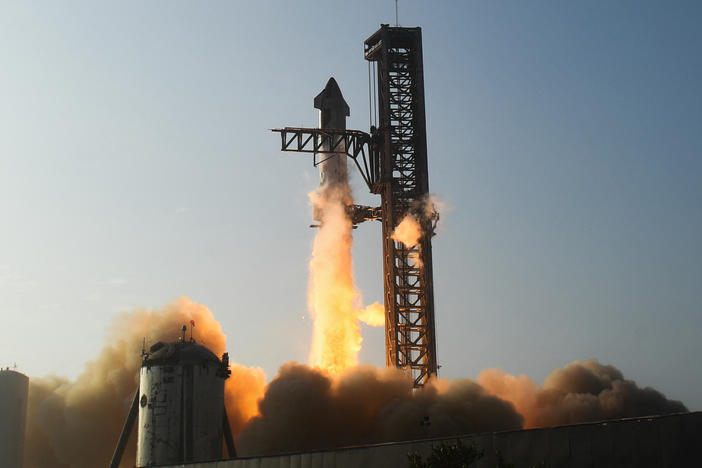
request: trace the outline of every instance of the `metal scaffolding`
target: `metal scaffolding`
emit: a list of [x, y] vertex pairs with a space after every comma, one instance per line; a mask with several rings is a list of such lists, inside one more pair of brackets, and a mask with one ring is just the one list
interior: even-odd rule
[[[421, 29], [383, 26], [364, 42], [365, 59], [376, 64], [379, 153], [382, 187], [382, 217], [386, 326], [386, 364], [411, 371], [416, 387], [423, 386], [429, 378], [437, 373], [436, 342], [434, 312], [431, 240], [433, 233], [434, 212], [429, 200], [423, 72]], [[410, 213], [422, 226], [422, 235], [417, 245], [408, 247], [392, 239], [395, 228]]]

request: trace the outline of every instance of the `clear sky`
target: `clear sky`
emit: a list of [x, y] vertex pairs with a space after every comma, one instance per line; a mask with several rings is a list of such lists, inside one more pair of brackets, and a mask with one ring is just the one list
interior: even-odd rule
[[[182, 294], [209, 307], [224, 327], [232, 360], [262, 367], [271, 378], [280, 364], [289, 360], [307, 361], [312, 326], [306, 311], [307, 267], [313, 234], [307, 196], [319, 180], [308, 156], [279, 152], [279, 138], [268, 129], [289, 125], [316, 126], [317, 114], [311, 102], [330, 76], [335, 76], [352, 110], [347, 127], [368, 130], [368, 67], [362, 56], [362, 42], [383, 23], [394, 23], [394, 1], [192, 2], [187, 1], [55, 2], [1, 2], [0, 11], [0, 366], [15, 363], [32, 377], [54, 372], [74, 378], [102, 345], [107, 325], [121, 310], [159, 306]], [[702, 411], [702, 105], [702, 3], [694, 1], [481, 2], [399, 1], [399, 24], [423, 27], [430, 188], [445, 204], [439, 236], [434, 238], [435, 294], [440, 374], [448, 378], [475, 377], [481, 369], [495, 366], [541, 380], [554, 368], [577, 359], [596, 358], [621, 369], [626, 376]], [[377, 222], [355, 230], [355, 275], [367, 303], [382, 299], [380, 226]], [[383, 333], [378, 329], [365, 329], [362, 361], [384, 364]], [[361, 203], [378, 204], [355, 178], [356, 195]]]

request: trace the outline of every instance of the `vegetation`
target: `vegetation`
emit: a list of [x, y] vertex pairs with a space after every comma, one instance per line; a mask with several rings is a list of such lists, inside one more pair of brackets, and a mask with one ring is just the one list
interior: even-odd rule
[[497, 462], [496, 464], [496, 468], [515, 468], [513, 464], [506, 461], [505, 460], [499, 450], [497, 450], [496, 453]]
[[[469, 468], [472, 463], [482, 458], [484, 454], [472, 445], [466, 445], [459, 439], [457, 439], [455, 444], [446, 441], [433, 447], [431, 453], [426, 460], [417, 452], [408, 452], [409, 468]], [[514, 468], [514, 464], [506, 461], [498, 450], [496, 453], [496, 463], [495, 468]], [[545, 468], [547, 464], [543, 461], [532, 466], [532, 468]]]
[[473, 445], [466, 446], [460, 439], [457, 439], [455, 444], [448, 442], [444, 442], [439, 445], [433, 447], [431, 453], [425, 462], [422, 456], [416, 452], [412, 452], [408, 454], [410, 468], [468, 468], [470, 464], [479, 459], [483, 456], [482, 451], [478, 451]]

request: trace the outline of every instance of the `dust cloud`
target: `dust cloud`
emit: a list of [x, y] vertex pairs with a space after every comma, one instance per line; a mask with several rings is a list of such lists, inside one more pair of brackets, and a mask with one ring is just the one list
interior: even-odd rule
[[[232, 374], [226, 383], [224, 395], [239, 455], [258, 455], [483, 432], [578, 423], [599, 420], [681, 412], [688, 411], [681, 402], [669, 400], [652, 388], [641, 388], [614, 367], [589, 360], [577, 361], [555, 370], [540, 385], [525, 375], [513, 376], [497, 369], [489, 369], [480, 373], [477, 380], [461, 379], [453, 381], [434, 378], [420, 391], [414, 389], [408, 375], [398, 370], [361, 365], [337, 372], [292, 362], [282, 365], [278, 373], [267, 385], [262, 369], [231, 364]], [[108, 331], [104, 348], [75, 380], [54, 376], [30, 379], [25, 462], [27, 468], [84, 468], [108, 465], [137, 385], [142, 339], [146, 338], [147, 347], [157, 341], [176, 341], [182, 325], [195, 320], [194, 339], [220, 356], [225, 350], [226, 338], [209, 309], [182, 296], [160, 309], [139, 309], [116, 317]], [[121, 467], [133, 466], [135, 457], [135, 436], [134, 432]], [[381, 320], [382, 305], [373, 305], [375, 320]]]
[[488, 392], [504, 400], [511, 402], [519, 413], [524, 416], [526, 428], [570, 424], [610, 419], [685, 412], [687, 408], [680, 402], [666, 399], [664, 395], [651, 387], [639, 388], [635, 382], [625, 379], [621, 371], [613, 366], [601, 364], [595, 360], [576, 361], [553, 371], [540, 386], [524, 374], [513, 376], [496, 369], [489, 369], [480, 373], [478, 381]]
[[278, 374], [267, 387], [265, 395], [259, 405], [260, 416], [254, 417], [239, 435], [239, 448], [241, 455], [255, 455], [328, 448], [374, 442], [405, 440], [467, 433], [520, 428], [523, 420], [511, 404], [490, 395], [479, 385], [469, 380], [435, 381], [420, 391], [415, 391], [408, 375], [392, 368], [357, 367], [335, 377], [321, 370], [295, 363], [287, 363], [281, 367]]
[[[140, 309], [116, 316], [108, 330], [105, 346], [95, 360], [89, 362], [75, 381], [55, 376], [30, 379], [25, 457], [25, 467], [30, 468], [89, 468], [108, 465], [137, 387], [141, 358], [142, 340], [146, 338], [146, 347], [158, 341], [174, 342], [179, 338], [182, 325], [195, 320], [194, 337], [197, 342], [207, 347], [220, 357], [225, 350], [226, 336], [208, 308], [182, 296], [160, 309]], [[225, 384], [225, 396], [233, 431], [238, 432], [251, 417], [257, 413], [257, 402], [264, 390], [265, 376], [262, 370], [231, 364], [232, 376]], [[135, 459], [135, 431], [133, 431], [130, 443], [123, 457], [122, 467], [132, 466]]]
[[512, 376], [496, 369], [482, 371], [477, 381], [462, 379], [453, 381], [434, 379], [421, 391], [413, 390], [411, 381], [406, 374], [392, 368], [356, 367], [336, 376], [317, 369], [295, 363], [285, 363], [268, 386], [259, 406], [259, 414], [246, 425], [239, 437], [239, 450], [242, 455], [262, 455], [366, 444], [546, 426], [562, 425], [609, 419], [674, 413], [688, 411], [682, 403], [666, 399], [661, 393], [651, 388], [640, 388], [632, 381], [624, 379], [619, 369], [590, 360], [569, 364], [553, 371], [541, 386], [524, 375]]

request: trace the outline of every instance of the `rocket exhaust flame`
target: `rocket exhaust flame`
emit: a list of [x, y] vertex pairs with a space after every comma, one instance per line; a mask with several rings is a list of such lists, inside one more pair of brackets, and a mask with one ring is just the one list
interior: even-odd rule
[[346, 215], [345, 205], [343, 199], [348, 193], [346, 186], [324, 187], [310, 196], [314, 205], [322, 214], [321, 225], [316, 234], [310, 265], [310, 277], [308, 301], [311, 315], [314, 320], [313, 339], [310, 357], [311, 364], [335, 374], [358, 364], [357, 355], [361, 347], [360, 327], [353, 309], [355, 293], [353, 283], [351, 257], [351, 222]]
[[[310, 355], [310, 364], [335, 375], [357, 365], [362, 340], [359, 320], [378, 326], [384, 324], [384, 310], [381, 321], [378, 317], [379, 305], [359, 311], [355, 310], [354, 305], [360, 297], [355, 288], [352, 272], [351, 248], [353, 241], [351, 233], [353, 228], [348, 208], [353, 202], [348, 180], [347, 160], [344, 153], [326, 154], [320, 166], [320, 187], [309, 196], [314, 210], [314, 218], [321, 222], [315, 237], [310, 265], [310, 275], [308, 297], [308, 305], [314, 321], [312, 345]], [[314, 100], [315, 107], [320, 110], [320, 128], [345, 129], [349, 109], [335, 80], [331, 78], [324, 89]]]
[[378, 303], [357, 311], [354, 306], [361, 299], [354, 285], [351, 251], [352, 243], [352, 224], [346, 209], [346, 201], [351, 199], [350, 190], [347, 183], [338, 183], [330, 186], [324, 185], [310, 195], [316, 213], [321, 213], [321, 224], [316, 233], [310, 265], [310, 276], [308, 296], [308, 305], [314, 321], [312, 345], [310, 355], [310, 364], [334, 374], [338, 374], [358, 364], [358, 354], [361, 348], [362, 339], [359, 320], [371, 326], [384, 326], [384, 307]]

